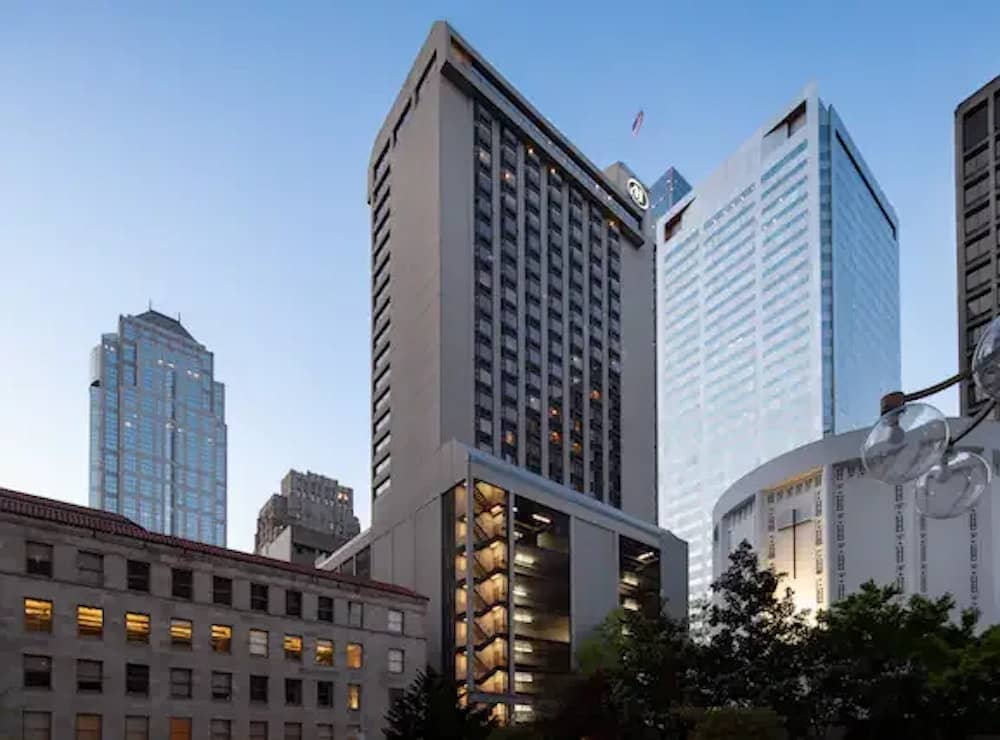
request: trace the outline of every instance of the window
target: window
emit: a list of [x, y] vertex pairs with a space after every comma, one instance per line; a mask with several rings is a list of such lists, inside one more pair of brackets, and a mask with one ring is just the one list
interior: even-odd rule
[[250, 675], [250, 701], [254, 703], [268, 703], [268, 675]]
[[52, 561], [53, 549], [51, 545], [42, 543], [32, 542], [26, 542], [26, 573], [48, 577], [52, 577]]
[[268, 740], [268, 725], [266, 721], [252, 721], [250, 724], [249, 740]]
[[300, 591], [290, 590], [286, 590], [285, 594], [286, 596], [286, 615], [290, 616], [301, 617], [302, 615], [302, 594]]
[[149, 722], [148, 717], [132, 716], [125, 717], [125, 740], [149, 740]]
[[363, 648], [361, 644], [355, 643], [349, 643], [346, 648], [347, 668], [360, 669], [363, 663]]
[[330, 681], [317, 681], [317, 706], [322, 707], [332, 707], [333, 703], [333, 683]]
[[213, 624], [211, 627], [211, 644], [213, 652], [222, 653], [231, 653], [231, 645], [232, 627], [225, 625], [219, 625]]
[[317, 639], [316, 643], [315, 658], [315, 663], [319, 665], [325, 665], [330, 666], [334, 665], [334, 646], [333, 641], [324, 639]]
[[78, 604], [77, 613], [78, 637], [92, 637], [101, 638], [103, 635], [103, 608], [79, 605]]
[[77, 560], [78, 582], [82, 584], [102, 586], [104, 582], [103, 555], [96, 553], [84, 551], [78, 551], [77, 556]]
[[103, 661], [78, 659], [77, 662], [77, 691], [81, 693], [102, 693], [103, 687]]
[[231, 731], [231, 724], [230, 720], [222, 719], [212, 719], [210, 722], [210, 740], [231, 740], [232, 736]]
[[232, 674], [228, 672], [221, 672], [213, 671], [211, 675], [211, 685], [212, 699], [220, 701], [230, 701], [232, 697]]
[[403, 699], [405, 695], [405, 689], [396, 687], [393, 687], [388, 689], [388, 706], [390, 710], [396, 705], [396, 703]]
[[334, 613], [333, 598], [330, 597], [318, 596], [317, 617], [319, 621], [332, 622]]
[[51, 601], [28, 598], [24, 598], [24, 608], [25, 630], [29, 632], [37, 632], [52, 633], [52, 611], [53, 605]]
[[27, 654], [23, 656], [23, 684], [25, 688], [34, 688], [51, 689], [51, 665], [52, 661], [49, 656], [33, 655]]
[[404, 667], [404, 651], [401, 649], [389, 649], [388, 654], [388, 673], [397, 674], [403, 673]]
[[170, 668], [170, 696], [174, 698], [190, 699], [192, 694], [192, 673], [191, 669], [179, 668]]
[[172, 597], [191, 600], [193, 596], [193, 575], [191, 570], [187, 569], [172, 568]]
[[285, 704], [291, 706], [301, 706], [302, 702], [302, 679], [285, 678]]
[[148, 644], [149, 640], [150, 626], [150, 616], [146, 614], [127, 612], [125, 616], [126, 634], [128, 642], [144, 643]]
[[183, 718], [171, 717], [169, 721], [169, 740], [192, 740], [192, 720], [189, 718]]
[[363, 627], [363, 604], [358, 602], [349, 602], [349, 624], [353, 627]]
[[75, 735], [76, 740], [101, 740], [102, 736], [102, 719], [100, 715], [88, 714], [76, 714]]
[[318, 740], [334, 740], [333, 728], [333, 724], [318, 724], [316, 736]]
[[286, 659], [295, 660], [301, 660], [302, 654], [302, 637], [293, 635], [285, 635], [283, 642], [284, 653]]
[[192, 645], [193, 625], [191, 621], [184, 619], [172, 618], [170, 621], [169, 634], [170, 632], [171, 645], [175, 647], [190, 648]]
[[349, 710], [360, 710], [361, 706], [361, 686], [358, 684], [348, 684], [348, 691], [347, 704]]
[[269, 607], [268, 600], [268, 587], [263, 584], [251, 583], [251, 601], [250, 608], [255, 611], [267, 612]]
[[389, 609], [388, 614], [387, 625], [388, 631], [399, 634], [403, 634], [403, 624], [404, 616], [402, 611]]
[[249, 632], [249, 651], [251, 655], [268, 657], [268, 631], [252, 629]]
[[284, 728], [284, 740], [302, 740], [302, 734], [301, 723], [285, 723]]
[[47, 712], [24, 711], [22, 718], [22, 735], [25, 740], [51, 740], [51, 714]]
[[126, 666], [126, 694], [147, 696], [149, 691], [149, 665], [128, 663]]
[[213, 603], [228, 606], [232, 606], [232, 579], [215, 576], [213, 578]]
[[127, 575], [128, 589], [134, 591], [149, 592], [150, 588], [150, 567], [149, 563], [139, 561], [127, 560]]

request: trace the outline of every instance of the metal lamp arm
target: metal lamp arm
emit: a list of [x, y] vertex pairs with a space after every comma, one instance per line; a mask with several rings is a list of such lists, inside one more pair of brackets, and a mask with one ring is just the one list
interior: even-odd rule
[[946, 389], [961, 381], [971, 379], [971, 370], [966, 369], [936, 384], [917, 391], [905, 394], [900, 391], [891, 392], [883, 396], [881, 400], [881, 411], [883, 415], [892, 410], [898, 408], [911, 401], [918, 400], [934, 394]]

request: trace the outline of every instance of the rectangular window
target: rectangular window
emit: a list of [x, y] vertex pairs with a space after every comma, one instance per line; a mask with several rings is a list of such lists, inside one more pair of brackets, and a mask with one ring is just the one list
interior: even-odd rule
[[143, 643], [148, 644], [150, 631], [150, 616], [146, 614], [127, 612], [125, 616], [126, 636], [128, 642]]
[[227, 653], [232, 652], [233, 638], [233, 628], [225, 624], [212, 624], [212, 652], [219, 653]]
[[103, 635], [103, 608], [79, 605], [78, 604], [77, 613], [78, 637], [90, 637], [101, 638]]
[[228, 606], [232, 606], [232, 580], [228, 578], [213, 576], [213, 603]]
[[249, 632], [249, 651], [251, 655], [266, 657], [268, 656], [268, 631], [252, 629]]
[[170, 668], [170, 696], [173, 698], [190, 699], [192, 694], [192, 673], [191, 669], [179, 668]]
[[26, 544], [26, 572], [30, 574], [47, 577], [52, 577], [52, 568], [53, 550], [52, 546], [48, 544], [28, 541]]
[[149, 563], [140, 561], [127, 560], [127, 575], [128, 589], [134, 591], [149, 592], [150, 588], [150, 567]]
[[301, 660], [302, 656], [302, 649], [303, 645], [301, 636], [291, 635], [285, 635], [283, 641], [283, 646], [285, 658], [291, 660]]
[[101, 740], [102, 736], [102, 719], [100, 715], [88, 714], [76, 714], [75, 735], [76, 740]]
[[37, 632], [52, 633], [52, 612], [53, 606], [52, 601], [29, 598], [24, 598], [24, 610], [25, 630], [29, 632]]
[[360, 710], [361, 706], [361, 686], [358, 684], [348, 684], [348, 694], [347, 699], [348, 709], [354, 711]]
[[51, 689], [51, 680], [52, 660], [50, 656], [32, 655], [27, 654], [23, 656], [23, 686], [26, 688], [32, 688]]
[[334, 663], [334, 645], [333, 641], [324, 639], [317, 639], [316, 643], [315, 658], [316, 665], [323, 665], [332, 666]]
[[317, 619], [320, 621], [331, 622], [332, 624], [334, 611], [333, 599], [332, 597], [318, 596]]
[[47, 712], [25, 711], [22, 716], [22, 735], [25, 740], [52, 740], [51, 731], [51, 714]]
[[213, 671], [211, 675], [211, 684], [212, 700], [231, 702], [232, 694], [232, 674], [229, 672], [223, 672]]
[[349, 624], [353, 627], [363, 627], [363, 604], [359, 602], [349, 602]]
[[318, 740], [334, 740], [333, 728], [333, 724], [318, 724], [316, 736]]
[[169, 630], [171, 645], [175, 647], [188, 648], [192, 647], [193, 627], [191, 620], [171, 618]]
[[399, 634], [403, 634], [404, 615], [402, 611], [389, 609], [388, 614], [387, 625], [388, 631]]
[[126, 694], [135, 695], [147, 696], [149, 692], [149, 665], [128, 663], [126, 666]]
[[169, 740], [192, 740], [192, 722], [191, 718], [185, 718], [171, 717], [169, 721]]
[[251, 610], [263, 612], [267, 612], [269, 608], [268, 586], [263, 584], [251, 583], [251, 602], [250, 606]]
[[172, 568], [172, 596], [179, 599], [191, 600], [193, 597], [193, 574], [191, 570], [187, 569]]
[[251, 721], [249, 730], [250, 728], [249, 740], [269, 740], [268, 735], [268, 723], [265, 721]]
[[284, 726], [284, 740], [302, 740], [302, 728], [301, 723], [290, 723], [286, 722]]
[[226, 719], [212, 719], [210, 722], [210, 740], [231, 740], [232, 736], [231, 731], [231, 721]]
[[103, 665], [102, 661], [77, 659], [77, 691], [80, 693], [102, 693], [103, 687]]
[[125, 719], [125, 740], [149, 740], [149, 722], [148, 717], [140, 716], [127, 716]]
[[358, 643], [348, 643], [346, 650], [347, 668], [358, 669], [362, 668], [363, 662], [363, 646]]
[[103, 555], [97, 553], [85, 551], [78, 551], [77, 556], [77, 567], [78, 575], [77, 579], [79, 583], [89, 585], [103, 586], [104, 580]]
[[268, 676], [264, 675], [250, 675], [250, 701], [254, 703], [268, 703]]
[[302, 617], [302, 594], [300, 591], [290, 590], [286, 590], [286, 615], [297, 617]]
[[333, 683], [329, 681], [317, 681], [317, 706], [322, 707], [333, 707]]
[[302, 679], [285, 678], [285, 704], [289, 706], [301, 706], [302, 702]]
[[401, 674], [404, 670], [404, 651], [401, 649], [389, 649], [388, 654], [388, 672], [394, 674]]

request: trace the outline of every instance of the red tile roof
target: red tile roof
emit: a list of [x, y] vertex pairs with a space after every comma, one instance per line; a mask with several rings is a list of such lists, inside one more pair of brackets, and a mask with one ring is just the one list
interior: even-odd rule
[[68, 526], [92, 530], [218, 557], [275, 569], [295, 574], [323, 578], [346, 585], [372, 589], [394, 594], [425, 600], [425, 596], [400, 586], [301, 565], [149, 531], [121, 515], [100, 510], [27, 494], [0, 487], [0, 514], [10, 514], [53, 522]]

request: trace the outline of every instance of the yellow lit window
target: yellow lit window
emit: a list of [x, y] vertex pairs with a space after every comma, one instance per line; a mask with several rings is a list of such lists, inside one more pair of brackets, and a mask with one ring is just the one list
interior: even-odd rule
[[361, 644], [355, 643], [349, 643], [346, 648], [347, 668], [360, 669], [363, 663], [363, 648]]
[[227, 653], [231, 653], [231, 644], [232, 630], [230, 626], [213, 624], [211, 627], [211, 643], [213, 652]]
[[297, 660], [301, 660], [303, 645], [302, 637], [293, 635], [285, 635], [283, 641], [284, 651], [286, 659]]
[[125, 619], [127, 641], [134, 642], [148, 643], [150, 631], [150, 619], [149, 615], [145, 614], [126, 612]]
[[318, 639], [316, 643], [315, 662], [320, 665], [332, 666], [334, 663], [334, 643], [330, 640]]
[[78, 635], [81, 637], [102, 637], [103, 633], [103, 609], [96, 607], [78, 605], [77, 624], [78, 622]]
[[24, 598], [24, 608], [25, 630], [31, 632], [52, 632], [52, 615], [53, 605], [51, 601], [28, 598]]
[[193, 627], [191, 620], [179, 619], [171, 619], [170, 626], [170, 636], [172, 645], [182, 647], [191, 647], [192, 643]]
[[357, 684], [348, 684], [348, 709], [353, 710], [360, 710], [361, 706], [361, 687]]

